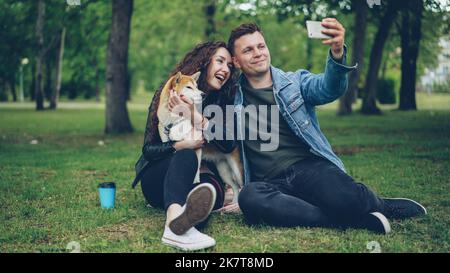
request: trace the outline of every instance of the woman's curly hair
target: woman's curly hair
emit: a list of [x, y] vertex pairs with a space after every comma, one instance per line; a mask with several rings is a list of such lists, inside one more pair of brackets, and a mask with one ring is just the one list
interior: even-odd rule
[[[198, 81], [198, 88], [205, 92], [208, 88], [206, 79], [207, 75], [207, 69], [213, 56], [219, 48], [227, 48], [226, 42], [217, 41], [215, 42], [207, 42], [201, 43], [196, 46], [189, 52], [185, 56], [181, 62], [177, 64], [168, 77], [167, 80], [178, 72], [187, 75], [192, 75], [199, 71], [202, 72]], [[158, 121], [157, 112], [161, 93], [165, 83], [165, 81], [156, 92], [150, 105], [144, 139], [144, 145], [147, 143], [152, 143], [156, 141], [161, 141], [159, 136], [158, 127], [159, 119]], [[217, 104], [223, 107], [228, 104], [232, 104], [234, 96], [234, 88], [236, 81], [235, 69], [232, 66], [230, 73], [230, 78], [218, 92], [210, 92], [206, 97], [203, 103], [203, 107], [212, 103]]]

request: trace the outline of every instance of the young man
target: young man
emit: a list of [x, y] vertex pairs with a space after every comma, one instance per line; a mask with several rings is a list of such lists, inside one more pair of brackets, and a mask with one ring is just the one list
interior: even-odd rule
[[260, 146], [266, 142], [259, 137], [255, 140], [244, 139], [240, 144], [245, 176], [245, 184], [239, 195], [239, 205], [247, 222], [251, 224], [263, 223], [276, 226], [299, 226], [345, 228], [363, 228], [382, 234], [390, 233], [390, 225], [387, 218], [405, 218], [426, 214], [426, 209], [414, 200], [380, 198], [366, 186], [356, 182], [346, 173], [342, 162], [333, 152], [330, 145], [319, 127], [315, 112], [315, 106], [332, 102], [344, 94], [347, 88], [347, 73], [354, 70], [357, 66], [346, 66], [346, 49], [344, 45], [345, 29], [336, 19], [326, 18], [321, 23], [326, 29], [324, 33], [332, 37], [322, 43], [331, 46], [324, 73], [316, 75], [304, 70], [293, 72], [285, 72], [271, 65], [271, 57], [261, 30], [256, 24], [243, 24], [231, 32], [228, 44], [235, 66], [242, 71], [235, 98], [235, 108], [237, 115], [237, 127], [242, 136], [250, 132], [249, 123], [256, 121], [255, 116], [243, 114], [242, 108], [252, 105], [259, 107], [277, 107], [281, 116], [277, 123], [273, 123], [270, 114], [257, 115], [259, 126], [266, 126], [278, 132], [278, 148], [272, 151], [263, 151]]

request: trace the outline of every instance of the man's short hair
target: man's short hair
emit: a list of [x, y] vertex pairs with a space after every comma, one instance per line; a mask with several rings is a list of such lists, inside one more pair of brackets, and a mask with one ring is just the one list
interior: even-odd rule
[[263, 33], [260, 27], [255, 23], [245, 23], [232, 30], [230, 36], [228, 40], [228, 48], [230, 51], [232, 55], [234, 55], [235, 45], [235, 41], [241, 37], [245, 35], [254, 33], [255, 32], [260, 32], [262, 36], [264, 34]]

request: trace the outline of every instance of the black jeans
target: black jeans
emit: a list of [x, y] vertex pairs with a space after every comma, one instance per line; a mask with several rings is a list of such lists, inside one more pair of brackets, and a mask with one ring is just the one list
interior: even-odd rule
[[[145, 172], [141, 181], [141, 186], [144, 197], [152, 207], [161, 208], [165, 210], [172, 204], [184, 205], [188, 194], [194, 187], [200, 184], [192, 184], [198, 168], [198, 161], [194, 150], [189, 149], [185, 149], [176, 152], [172, 155], [152, 164]], [[224, 195], [221, 179], [217, 176], [206, 173], [200, 174], [200, 183], [210, 183], [216, 188], [216, 201], [213, 210], [223, 207]], [[203, 228], [206, 224], [207, 220], [197, 226], [199, 228]]]
[[378, 197], [366, 186], [360, 183], [356, 183], [352, 178], [328, 160], [317, 157], [313, 157], [301, 161], [286, 169], [283, 174], [270, 181], [264, 182], [251, 182], [244, 186], [239, 195], [239, 205], [248, 224], [259, 224], [264, 223], [269, 225], [290, 227], [299, 226], [345, 228], [357, 226], [362, 216], [371, 212], [384, 212], [384, 202]]

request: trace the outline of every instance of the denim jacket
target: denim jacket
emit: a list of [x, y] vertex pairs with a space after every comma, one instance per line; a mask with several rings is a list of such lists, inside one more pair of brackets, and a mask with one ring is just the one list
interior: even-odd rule
[[[347, 48], [344, 48], [344, 56], [341, 64], [333, 59], [330, 52], [327, 59], [325, 73], [319, 74], [313, 74], [308, 71], [302, 69], [295, 72], [285, 72], [275, 67], [271, 66], [271, 72], [273, 84], [273, 89], [275, 101], [282, 116], [295, 134], [299, 138], [309, 145], [311, 153], [327, 159], [345, 172], [344, 166], [342, 162], [332, 150], [331, 146], [322, 132], [319, 126], [315, 111], [315, 106], [329, 103], [337, 99], [345, 93], [348, 85], [347, 73], [357, 68], [357, 65], [353, 66], [345, 66]], [[244, 75], [241, 75], [234, 101], [234, 107], [236, 115], [236, 123], [238, 136], [243, 136], [243, 132], [246, 124], [242, 124], [243, 106], [243, 95], [241, 85]], [[244, 170], [244, 184], [248, 184], [251, 180], [248, 160], [246, 157], [243, 141], [240, 139], [239, 144]]]

